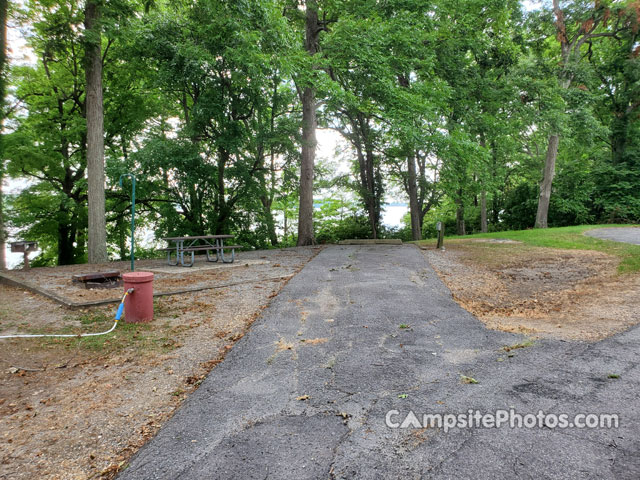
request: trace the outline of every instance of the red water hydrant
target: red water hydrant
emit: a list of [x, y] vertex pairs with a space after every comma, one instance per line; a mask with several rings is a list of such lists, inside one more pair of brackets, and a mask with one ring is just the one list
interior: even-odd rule
[[131, 323], [150, 322], [153, 318], [153, 282], [154, 274], [150, 272], [131, 272], [123, 274], [124, 288], [125, 292], [132, 287], [134, 289], [132, 293], [125, 298], [125, 321]]

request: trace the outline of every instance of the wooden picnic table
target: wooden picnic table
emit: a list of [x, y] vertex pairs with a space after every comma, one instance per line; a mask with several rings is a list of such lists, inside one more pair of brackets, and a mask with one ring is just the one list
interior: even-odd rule
[[[235, 259], [235, 249], [242, 247], [238, 245], [225, 245], [223, 241], [234, 238], [234, 235], [203, 235], [201, 236], [192, 236], [166, 237], [162, 239], [174, 245], [164, 249], [167, 253], [167, 260], [169, 265], [174, 266], [181, 265], [186, 267], [190, 267], [194, 264], [196, 251], [205, 251], [208, 262], [217, 262], [220, 258], [223, 263], [233, 263]], [[184, 257], [185, 253], [191, 253], [191, 263], [185, 263]], [[224, 253], [225, 249], [231, 249], [231, 259], [226, 259]], [[175, 253], [176, 257], [175, 263], [171, 259], [172, 253]]]

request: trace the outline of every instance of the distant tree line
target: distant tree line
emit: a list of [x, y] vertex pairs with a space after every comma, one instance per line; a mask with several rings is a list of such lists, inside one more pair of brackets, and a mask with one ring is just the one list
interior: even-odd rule
[[[28, 0], [14, 4], [0, 3], [0, 17], [5, 39], [7, 25], [23, 30], [32, 62], [20, 61], [21, 51], [11, 51], [7, 62], [4, 39], [0, 48], [0, 96], [5, 99], [0, 115], [0, 178], [27, 179], [27, 187], [15, 196], [0, 192], [0, 243], [9, 227], [26, 239], [38, 241], [43, 250], [35, 264], [66, 264], [128, 257], [130, 190], [118, 187], [120, 175], [130, 171], [138, 177], [137, 205], [139, 223], [158, 237], [180, 234], [233, 233], [247, 246], [305, 245], [355, 236], [399, 236], [415, 240], [432, 234], [437, 219], [457, 234], [599, 222], [638, 222], [640, 215], [640, 1], [553, 1], [529, 13], [517, 0], [190, 0]], [[341, 155], [352, 166], [349, 175], [338, 174], [317, 159], [317, 128], [334, 129], [349, 146]], [[389, 229], [380, 224], [386, 200], [403, 195], [409, 206], [405, 229]]]

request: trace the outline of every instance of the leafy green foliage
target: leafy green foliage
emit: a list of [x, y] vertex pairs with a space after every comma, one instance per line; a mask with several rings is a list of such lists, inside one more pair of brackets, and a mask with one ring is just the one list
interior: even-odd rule
[[[187, 2], [117, 0], [103, 4], [102, 33], [108, 242], [111, 257], [128, 257], [130, 185], [118, 186], [121, 173], [137, 174], [137, 224], [159, 237], [175, 234], [234, 233], [241, 244], [257, 248], [295, 244], [298, 204], [302, 90], [309, 85], [316, 90], [319, 125], [339, 132], [349, 145], [341, 155], [351, 170], [316, 167], [316, 237], [321, 243], [369, 236], [411, 238], [417, 233], [434, 237], [435, 222], [443, 221], [446, 233], [527, 229], [534, 225], [548, 136], [556, 132], [561, 138], [549, 211], [549, 225], [560, 226], [599, 222], [637, 222], [640, 218], [640, 71], [637, 11], [630, 2], [561, 2], [570, 35], [598, 34], [567, 56], [557, 39], [554, 13], [548, 8], [524, 13], [519, 2], [387, 0], [318, 0], [320, 28], [316, 55], [309, 56], [304, 47], [304, 6], [291, 0], [202, 0]], [[77, 263], [85, 260], [87, 212], [84, 54], [83, 3], [76, 0], [25, 1], [16, 7], [15, 20], [26, 29], [35, 64], [12, 65], [8, 84], [17, 104], [8, 119], [4, 145], [7, 175], [28, 180], [27, 188], [6, 202], [9, 224], [21, 237], [38, 240], [44, 251], [34, 264]], [[410, 197], [414, 213], [398, 231], [380, 224], [385, 202]], [[137, 255], [154, 255], [150, 246], [142, 245]]]
[[321, 201], [317, 210], [316, 221], [316, 240], [320, 243], [335, 243], [341, 240], [348, 239], [358, 239], [369, 238], [370, 230], [367, 219], [353, 202], [343, 200], [327, 199]]

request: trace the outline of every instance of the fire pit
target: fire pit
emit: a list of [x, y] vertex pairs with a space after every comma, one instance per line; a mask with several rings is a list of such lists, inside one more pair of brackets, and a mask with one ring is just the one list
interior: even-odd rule
[[110, 271], [106, 272], [98, 272], [73, 275], [72, 278], [73, 283], [81, 283], [86, 289], [99, 288], [115, 288], [123, 285], [122, 277], [119, 271]]

